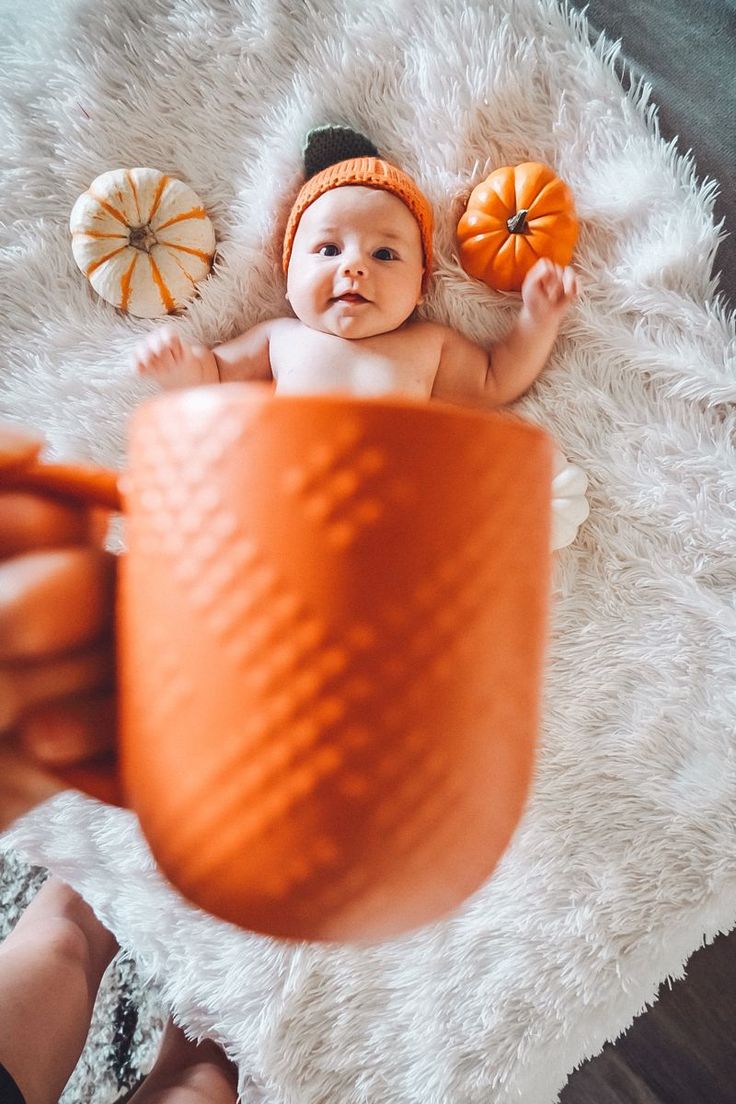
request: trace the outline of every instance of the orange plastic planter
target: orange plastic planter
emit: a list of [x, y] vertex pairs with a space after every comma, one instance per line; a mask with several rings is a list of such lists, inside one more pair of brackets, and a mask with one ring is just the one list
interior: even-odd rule
[[394, 936], [454, 909], [489, 877], [520, 818], [532, 771], [545, 650], [550, 568], [549, 538], [552, 442], [542, 430], [507, 416], [409, 400], [360, 400], [345, 396], [275, 396], [268, 385], [233, 384], [169, 393], [142, 406], [133, 418], [128, 469], [123, 480], [128, 553], [121, 562], [119, 613], [122, 785], [162, 870], [189, 899], [220, 917], [259, 932], [296, 939], [371, 940]]

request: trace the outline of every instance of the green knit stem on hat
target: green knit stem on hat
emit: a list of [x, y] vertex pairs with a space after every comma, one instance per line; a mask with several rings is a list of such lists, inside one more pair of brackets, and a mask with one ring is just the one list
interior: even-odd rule
[[333, 125], [325, 125], [308, 131], [304, 153], [305, 179], [309, 179], [327, 167], [348, 159], [364, 157], [380, 157], [377, 148], [367, 137], [345, 126]]

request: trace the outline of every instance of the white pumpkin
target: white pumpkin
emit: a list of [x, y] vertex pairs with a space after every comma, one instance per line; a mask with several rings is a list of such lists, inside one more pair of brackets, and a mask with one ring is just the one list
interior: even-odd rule
[[197, 194], [180, 180], [151, 168], [113, 169], [98, 176], [74, 204], [70, 219], [73, 252], [76, 263], [101, 297], [120, 309], [141, 317], [156, 317], [173, 312], [195, 296], [197, 283], [210, 271], [215, 248], [214, 229]]
[[590, 509], [585, 493], [589, 481], [581, 468], [568, 462], [559, 448], [555, 447], [553, 466], [552, 495], [552, 520], [551, 547], [553, 551], [567, 546], [573, 542], [580, 525], [589, 517]]

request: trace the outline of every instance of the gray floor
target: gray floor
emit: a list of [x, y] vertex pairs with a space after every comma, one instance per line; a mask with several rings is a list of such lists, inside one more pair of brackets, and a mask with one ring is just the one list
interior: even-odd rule
[[[736, 0], [644, 0], [636, 4], [627, 0], [593, 0], [588, 6], [589, 21], [613, 39], [620, 39], [633, 72], [650, 80], [664, 138], [677, 138], [681, 151], [693, 150], [699, 177], [714, 177], [722, 186], [715, 213], [731, 234], [719, 246], [714, 271], [721, 271], [721, 292], [736, 309], [736, 188], [733, 177], [736, 166]], [[649, 1012], [639, 1017], [626, 1035], [571, 1075], [559, 1104], [736, 1104], [736, 1038], [733, 1028], [736, 1011], [736, 931], [693, 955], [684, 980], [660, 989], [660, 999]]]
[[721, 289], [736, 308], [736, 138], [736, 0], [592, 0], [587, 6], [587, 17], [595, 29], [604, 31], [609, 39], [622, 41], [623, 52], [634, 72], [647, 78], [653, 87], [653, 100], [658, 104], [661, 132], [666, 139], [677, 138], [679, 150], [693, 152], [700, 177], [712, 177], [720, 183], [720, 195], [716, 203], [716, 217], [725, 219], [725, 228], [731, 234], [719, 247], [715, 268], [722, 273]]

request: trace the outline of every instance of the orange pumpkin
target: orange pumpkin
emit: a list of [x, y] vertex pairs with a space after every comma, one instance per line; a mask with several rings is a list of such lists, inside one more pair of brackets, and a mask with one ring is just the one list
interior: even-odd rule
[[473, 190], [457, 228], [460, 261], [466, 272], [498, 290], [519, 291], [526, 275], [540, 257], [545, 257], [564, 267], [570, 262], [578, 234], [578, 223], [571, 191], [549, 166], [533, 162], [526, 162], [515, 166], [505, 166], [495, 171]]

